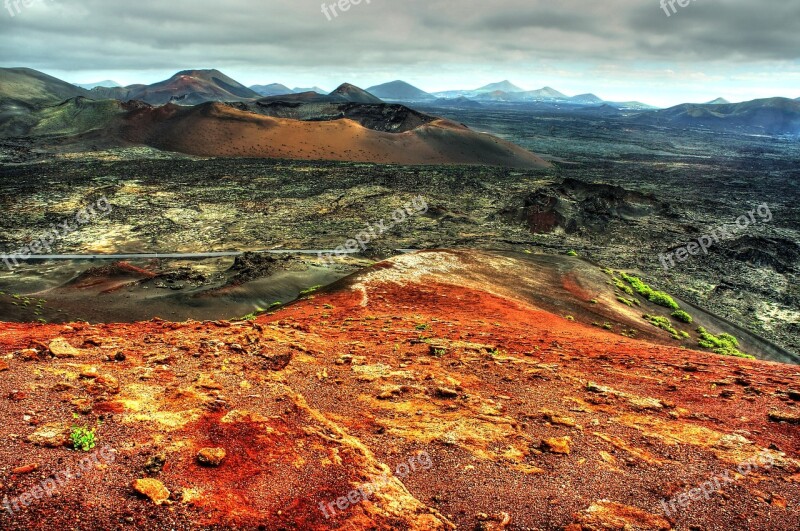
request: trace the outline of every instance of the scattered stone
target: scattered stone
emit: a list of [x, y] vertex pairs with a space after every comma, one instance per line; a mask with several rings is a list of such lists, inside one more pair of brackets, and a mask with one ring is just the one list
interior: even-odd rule
[[223, 389], [222, 385], [214, 381], [212, 377], [208, 375], [204, 374], [200, 374], [197, 378], [196, 385], [201, 388], [209, 390], [221, 390]]
[[33, 472], [38, 469], [38, 464], [31, 464], [25, 466], [19, 467], [12, 470], [12, 474], [17, 475], [28, 474]]
[[199, 451], [197, 456], [198, 462], [204, 465], [214, 467], [220, 466], [227, 454], [225, 449], [221, 448], [204, 448]]
[[669, 521], [662, 517], [642, 510], [638, 508], [624, 505], [606, 500], [602, 500], [594, 503], [586, 510], [578, 514], [575, 521], [564, 529], [568, 531], [599, 530], [651, 530], [666, 531], [673, 528]]
[[39, 359], [39, 351], [33, 348], [27, 348], [29, 349], [24, 349], [16, 352], [15, 355], [20, 357], [23, 361], [35, 361]]
[[781, 495], [772, 493], [770, 501], [771, 505], [782, 509], [787, 509], [787, 502], [786, 498]]
[[57, 358], [73, 358], [81, 356], [81, 351], [71, 345], [63, 338], [57, 338], [49, 343], [49, 350], [52, 355]]
[[32, 434], [28, 436], [27, 440], [33, 444], [40, 446], [54, 448], [68, 445], [70, 431], [68, 427], [60, 423], [49, 423], [40, 427]]
[[260, 356], [266, 360], [262, 364], [262, 369], [273, 371], [280, 371], [286, 368], [292, 360], [293, 354], [291, 352], [272, 355], [267, 355], [261, 354]]
[[88, 381], [84, 384], [87, 391], [93, 394], [98, 395], [106, 393], [111, 394], [118, 394], [120, 391], [120, 385], [118, 380], [113, 376], [106, 374], [102, 374], [93, 379]]
[[543, 440], [541, 446], [542, 449], [551, 453], [565, 455], [569, 455], [571, 452], [571, 437], [566, 436], [566, 437], [551, 438]]
[[771, 411], [768, 416], [769, 420], [773, 422], [785, 422], [789, 424], [800, 424], [800, 414], [783, 411]]
[[133, 482], [132, 487], [136, 492], [148, 498], [157, 505], [162, 505], [170, 498], [170, 491], [158, 480], [148, 478], [146, 479], [138, 479]]
[[564, 416], [560, 416], [549, 410], [543, 410], [542, 413], [547, 421], [555, 425], [560, 425], [568, 427], [576, 427], [577, 423], [575, 419], [571, 417]]
[[457, 398], [459, 395], [458, 391], [449, 388], [443, 387], [438, 387], [436, 390], [436, 395], [443, 398]]
[[146, 463], [144, 469], [147, 473], [152, 474], [156, 474], [160, 473], [166, 463], [166, 456], [163, 454], [157, 454], [150, 457]]

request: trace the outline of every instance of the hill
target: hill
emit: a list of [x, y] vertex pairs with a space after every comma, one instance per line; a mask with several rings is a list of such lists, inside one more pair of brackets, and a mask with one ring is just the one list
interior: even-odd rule
[[98, 82], [85, 84], [75, 83], [76, 86], [89, 90], [100, 87], [107, 88], [118, 88], [123, 86], [112, 80], [105, 80]]
[[[193, 107], [169, 106], [134, 110], [110, 130], [119, 130], [119, 141], [146, 145], [160, 149], [204, 156], [252, 157], [375, 162], [397, 164], [478, 164], [525, 168], [547, 167], [547, 163], [524, 149], [492, 136], [476, 133], [459, 124], [441, 119], [432, 119], [412, 129], [397, 133], [369, 129], [352, 119], [303, 121], [265, 116], [219, 103], [209, 103]], [[386, 106], [374, 106], [375, 120], [379, 123]]]
[[499, 91], [507, 93], [524, 92], [526, 91], [507, 80], [503, 81], [489, 84], [474, 90], [473, 92], [477, 94], [485, 93], [489, 93]]
[[437, 99], [432, 95], [404, 81], [398, 80], [368, 88], [366, 91], [384, 100], [395, 101], [427, 101]]
[[[542, 269], [529, 259], [484, 252], [440, 251], [409, 254], [385, 261], [253, 321], [168, 322], [161, 320], [129, 324], [11, 325], [0, 330], [0, 394], [7, 399], [0, 420], [17, 443], [0, 446], [0, 467], [9, 471], [2, 487], [12, 511], [17, 497], [66, 469], [87, 476], [60, 484], [57, 498], [32, 501], [22, 510], [0, 513], [3, 529], [71, 528], [90, 505], [93, 528], [112, 529], [122, 521], [136, 529], [169, 519], [169, 529], [405, 529], [411, 531], [470, 529], [563, 529], [574, 530], [793, 529], [796, 524], [800, 411], [797, 367], [725, 357], [628, 337], [570, 321], [529, 292], [549, 292], [560, 301], [586, 301], [584, 278]], [[79, 465], [90, 454], [70, 449], [73, 427], [95, 427], [97, 460]]]
[[64, 81], [35, 70], [26, 68], [0, 68], [0, 103], [12, 101], [21, 104], [33, 106], [38, 106], [58, 103], [64, 100], [80, 96], [90, 97], [90, 93], [86, 90]]
[[248, 88], [256, 93], [261, 96], [271, 96], [287, 94], [291, 94], [295, 92], [291, 89], [279, 83], [272, 83], [274, 84], [262, 85], [254, 85]]
[[330, 94], [331, 97], [336, 98], [341, 98], [345, 101], [368, 104], [378, 104], [383, 103], [381, 99], [360, 88], [348, 83], [344, 83], [332, 92]]
[[161, 105], [171, 102], [183, 105], [194, 105], [211, 101], [242, 101], [261, 97], [258, 93], [246, 87], [217, 70], [185, 70], [177, 73], [169, 79], [150, 85], [133, 85], [125, 87], [96, 87], [91, 92], [91, 97], [98, 99], [116, 99], [121, 101], [138, 100], [154, 105]]
[[683, 104], [667, 109], [640, 114], [632, 119], [641, 123], [687, 127], [697, 127], [723, 131], [733, 131], [764, 134], [800, 134], [800, 102], [784, 98], [771, 98], [733, 104]]

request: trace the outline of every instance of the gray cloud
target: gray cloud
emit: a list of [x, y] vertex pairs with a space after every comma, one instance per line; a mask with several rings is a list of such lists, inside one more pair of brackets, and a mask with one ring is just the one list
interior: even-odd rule
[[70, 72], [114, 70], [174, 70], [192, 67], [210, 67], [272, 71], [366, 72], [418, 67], [421, 75], [433, 75], [440, 68], [470, 65], [544, 65], [552, 70], [562, 63], [582, 62], [589, 69], [596, 67], [673, 63], [697, 70], [709, 64], [738, 69], [777, 60], [797, 65], [800, 35], [796, 28], [800, 4], [783, 0], [696, 0], [668, 18], [657, 0], [492, 0], [370, 0], [329, 21], [321, 11], [321, 0], [139, 0], [135, 2], [115, 0], [32, 0], [33, 4], [12, 18], [6, 10], [0, 11], [0, 64]]

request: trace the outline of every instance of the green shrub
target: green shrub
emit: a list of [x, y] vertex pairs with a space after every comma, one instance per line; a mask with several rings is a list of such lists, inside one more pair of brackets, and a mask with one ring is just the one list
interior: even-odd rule
[[631, 285], [634, 291], [648, 300], [653, 303], [673, 310], [678, 310], [680, 307], [671, 296], [663, 292], [652, 289], [652, 288], [637, 277], [629, 275], [623, 272], [620, 272], [621, 278]]
[[667, 317], [659, 316], [655, 316], [646, 314], [642, 317], [649, 323], [656, 327], [666, 331], [672, 335], [674, 339], [680, 339], [680, 336], [678, 332], [672, 325], [671, 321]]
[[679, 321], [689, 324], [693, 323], [693, 318], [686, 312], [682, 310], [677, 310], [671, 314], [673, 318]]
[[567, 255], [568, 256], [575, 257], [579, 256], [577, 252], [575, 250], [571, 250], [566, 253]]
[[753, 356], [739, 351], [739, 342], [735, 337], [729, 334], [725, 333], [715, 336], [702, 327], [698, 327], [697, 331], [700, 336], [698, 343], [699, 346], [713, 351], [714, 353], [727, 356], [731, 356], [749, 359], [757, 359]]
[[72, 442], [73, 447], [75, 450], [87, 452], [94, 448], [96, 444], [95, 433], [94, 429], [89, 430], [89, 429], [82, 427], [73, 427], [70, 437]]

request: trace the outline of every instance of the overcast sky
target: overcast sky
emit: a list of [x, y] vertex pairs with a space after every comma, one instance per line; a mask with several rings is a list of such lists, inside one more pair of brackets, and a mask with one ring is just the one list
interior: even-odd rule
[[0, 14], [0, 66], [28, 66], [76, 83], [112, 79], [124, 84], [156, 82], [188, 68], [217, 68], [246, 85], [280, 82], [291, 87], [317, 85], [330, 90], [345, 80], [364, 87], [401, 78], [429, 91], [476, 87], [506, 78], [529, 90], [549, 85], [570, 95], [592, 92], [609, 101], [637, 100], [663, 105], [725, 97], [734, 101], [780, 95], [795, 98], [800, 96], [800, 3], [796, 0], [695, 0], [668, 17], [656, 0], [365, 0], [343, 12], [323, 14], [320, 0], [16, 0], [6, 1]]

